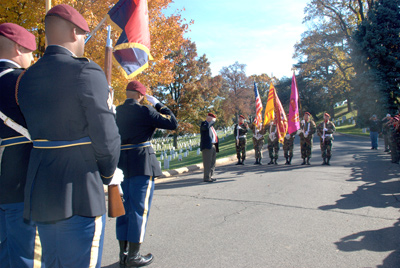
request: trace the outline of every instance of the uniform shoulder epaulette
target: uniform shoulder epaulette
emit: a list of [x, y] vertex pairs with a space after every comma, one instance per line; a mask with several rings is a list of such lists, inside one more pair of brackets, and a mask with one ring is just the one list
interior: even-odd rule
[[73, 58], [84, 61], [89, 62], [90, 62], [90, 59], [86, 57], [81, 56], [83, 57], [72, 56]]

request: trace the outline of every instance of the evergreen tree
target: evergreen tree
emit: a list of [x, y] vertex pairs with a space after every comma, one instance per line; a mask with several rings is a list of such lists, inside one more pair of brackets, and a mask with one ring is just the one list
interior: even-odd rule
[[367, 19], [362, 22], [354, 33], [354, 37], [352, 58], [356, 70], [357, 76], [355, 83], [358, 93], [356, 97], [356, 103], [359, 111], [360, 122], [363, 126], [370, 116], [375, 113], [382, 115], [388, 113], [397, 113], [398, 107], [400, 100], [400, 32], [400, 0], [380, 0], [369, 10]]

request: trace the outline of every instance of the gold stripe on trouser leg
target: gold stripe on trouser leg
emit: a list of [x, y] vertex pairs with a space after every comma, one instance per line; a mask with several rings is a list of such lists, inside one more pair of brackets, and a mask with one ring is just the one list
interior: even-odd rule
[[33, 268], [40, 268], [42, 263], [41, 259], [42, 257], [42, 249], [39, 235], [37, 226], [36, 228], [35, 240], [34, 247], [34, 251], [33, 264]]
[[148, 218], [149, 202], [151, 189], [154, 182], [153, 183], [153, 178], [154, 177], [150, 176], [149, 183], [147, 188], [145, 200], [144, 207], [143, 219], [141, 229], [141, 231], [139, 243], [142, 243], [144, 239], [145, 232], [147, 220]]
[[102, 216], [97, 216], [95, 219], [95, 230], [92, 244], [90, 256], [90, 261], [89, 268], [96, 267], [97, 264], [99, 251], [101, 234], [102, 234], [102, 229], [103, 225]]

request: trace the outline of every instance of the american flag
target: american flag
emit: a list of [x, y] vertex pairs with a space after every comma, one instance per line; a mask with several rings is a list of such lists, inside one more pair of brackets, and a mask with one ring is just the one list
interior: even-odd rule
[[255, 82], [254, 83], [255, 98], [256, 110], [256, 115], [255, 122], [254, 122], [256, 126], [258, 126], [261, 130], [262, 118], [262, 110], [263, 108], [260, 96]]

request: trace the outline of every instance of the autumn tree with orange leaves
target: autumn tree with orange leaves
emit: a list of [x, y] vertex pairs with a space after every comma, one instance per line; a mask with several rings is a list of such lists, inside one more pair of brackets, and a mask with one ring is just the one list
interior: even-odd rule
[[246, 65], [235, 62], [234, 64], [227, 67], [223, 67], [220, 72], [224, 80], [221, 95], [224, 98], [222, 106], [225, 112], [224, 117], [225, 121], [230, 122], [235, 121], [236, 123], [240, 114], [241, 114], [247, 118], [252, 112], [251, 108], [251, 104], [254, 103], [254, 92], [252, 82], [245, 74], [245, 69]]
[[[154, 59], [149, 64], [149, 68], [134, 78], [141, 82], [150, 89], [156, 88], [158, 84], [172, 83], [174, 62], [166, 59], [166, 56], [172, 52], [178, 50], [184, 40], [183, 34], [188, 30], [188, 23], [184, 23], [182, 19], [179, 10], [167, 17], [162, 13], [173, 0], [151, 0], [148, 5], [150, 26], [151, 42], [151, 53]], [[33, 53], [37, 59], [44, 54], [45, 48], [44, 22], [45, 12], [45, 2], [42, 0], [0, 0], [0, 23], [11, 22], [21, 25], [30, 31], [36, 36], [38, 44], [38, 50]], [[51, 5], [66, 4], [71, 5], [81, 13], [89, 24], [90, 29], [95, 28], [98, 24], [106, 15], [110, 9], [118, 0], [87, 1], [65, 0], [53, 0]], [[104, 65], [104, 49], [106, 42], [107, 33], [105, 27], [109, 24], [105, 23], [99, 31], [91, 39], [87, 44], [85, 48], [85, 56], [99, 64], [102, 68]], [[115, 104], [120, 104], [125, 98], [125, 88], [128, 81], [118, 72], [117, 68], [113, 68], [112, 75], [112, 85], [115, 90]], [[114, 45], [120, 34], [120, 33], [114, 29], [112, 36]]]
[[172, 83], [160, 84], [156, 92], [156, 96], [161, 99], [172, 111], [179, 121], [178, 129], [173, 132], [174, 136], [174, 146], [177, 147], [177, 135], [185, 133], [198, 133], [200, 122], [204, 120], [208, 112], [215, 112], [212, 107], [213, 102], [218, 95], [222, 82], [221, 76], [211, 77], [211, 73], [210, 64], [205, 55], [198, 57], [196, 44], [187, 39], [182, 45], [180, 49], [173, 52], [166, 58], [174, 63], [173, 72], [174, 77]]

